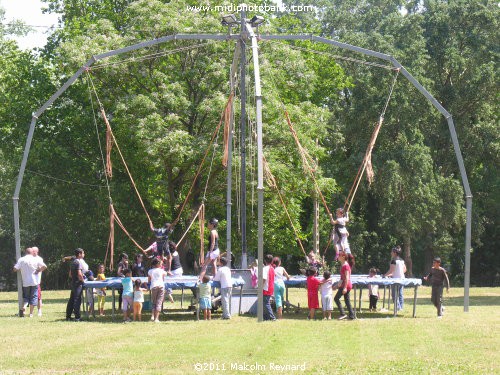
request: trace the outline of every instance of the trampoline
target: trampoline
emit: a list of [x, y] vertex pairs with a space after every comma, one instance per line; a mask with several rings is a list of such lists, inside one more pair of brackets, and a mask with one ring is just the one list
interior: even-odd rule
[[[413, 306], [413, 317], [416, 317], [416, 306], [418, 287], [422, 285], [422, 280], [417, 278], [406, 278], [402, 279], [396, 278], [389, 278], [375, 277], [371, 278], [366, 275], [351, 275], [351, 280], [353, 287], [353, 308], [355, 316], [358, 309], [361, 313], [361, 306], [362, 288], [371, 285], [376, 285], [384, 287], [383, 304], [385, 308], [386, 288], [395, 285], [401, 285], [404, 287], [414, 287]], [[286, 291], [286, 300], [288, 306], [292, 306], [289, 301], [288, 294], [288, 288], [298, 288], [306, 286], [306, 276], [300, 275], [291, 276], [289, 280], [284, 280]], [[390, 299], [391, 288], [388, 288], [387, 299], [388, 311], [390, 308], [391, 297]], [[340, 279], [340, 275], [332, 275], [333, 282], [338, 282]], [[359, 289], [359, 306], [357, 309], [357, 289]], [[398, 288], [395, 288], [395, 301], [398, 297]], [[397, 307], [394, 303], [394, 316], [397, 316]], [[322, 280], [322, 277], [318, 277], [318, 280]]]
[[[171, 289], [182, 290], [181, 301], [181, 308], [183, 307], [184, 295], [184, 289], [191, 289], [196, 298], [197, 312], [197, 319], [199, 319], [199, 306], [197, 301], [198, 291], [197, 285], [198, 281], [198, 276], [188, 275], [183, 275], [181, 276], [169, 276], [165, 277], [165, 289]], [[110, 277], [105, 280], [99, 281], [84, 281], [84, 289], [85, 297], [83, 300], [85, 304], [84, 309], [89, 319], [90, 315], [88, 307], [87, 290], [90, 289], [97, 289], [104, 288], [111, 289], [112, 293], [112, 316], [114, 317], [116, 310], [115, 306], [116, 300], [116, 290], [121, 290], [122, 288], [121, 277]], [[239, 277], [232, 277], [232, 284], [233, 288], [239, 287], [240, 301], [243, 288], [245, 283], [242, 277], [238, 276]], [[211, 280], [212, 288], [220, 288], [220, 282]], [[133, 277], [134, 280], [139, 279], [144, 283], [148, 283], [148, 277]], [[240, 303], [239, 314], [241, 311], [241, 301]], [[95, 308], [93, 315], [95, 318]]]

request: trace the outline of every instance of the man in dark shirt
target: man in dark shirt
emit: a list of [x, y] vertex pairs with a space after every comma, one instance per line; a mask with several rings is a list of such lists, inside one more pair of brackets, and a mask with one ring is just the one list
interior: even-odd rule
[[74, 312], [74, 321], [80, 321], [81, 317], [80, 311], [82, 296], [84, 280], [83, 269], [81, 261], [85, 255], [84, 250], [80, 248], [75, 250], [75, 258], [72, 262], [70, 266], [71, 288], [71, 292], [70, 297], [68, 301], [66, 312], [66, 320], [71, 320], [71, 316]]
[[440, 266], [441, 264], [441, 259], [437, 256], [433, 261], [433, 265], [429, 274], [423, 278], [426, 280], [430, 280], [432, 288], [431, 300], [434, 305], [437, 309], [438, 318], [441, 318], [443, 314], [442, 298], [444, 283], [446, 280], [447, 291], [448, 293], [450, 286], [449, 281], [446, 270]]

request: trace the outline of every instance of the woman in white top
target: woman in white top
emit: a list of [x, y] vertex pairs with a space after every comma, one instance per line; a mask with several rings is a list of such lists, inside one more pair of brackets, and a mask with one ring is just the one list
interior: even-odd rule
[[159, 314], [160, 314], [165, 295], [165, 290], [164, 277], [167, 276], [167, 272], [161, 268], [161, 262], [158, 258], [154, 258], [152, 262], [152, 266], [153, 268], [148, 271], [148, 280], [150, 284], [152, 308], [152, 313], [151, 320], [159, 323]]
[[[391, 251], [391, 262], [389, 271], [383, 276], [390, 277], [400, 279], [404, 279], [407, 269], [404, 260], [400, 258], [401, 252], [401, 247], [396, 245]], [[397, 303], [397, 311], [403, 310], [404, 303], [403, 292], [404, 286], [400, 284], [392, 285], [392, 296], [394, 303]], [[395, 301], [396, 291], [398, 292], [398, 297], [397, 301]]]
[[276, 307], [277, 315], [277, 319], [282, 319], [282, 313], [283, 305], [285, 290], [284, 278], [286, 277], [287, 281], [290, 277], [286, 271], [281, 265], [281, 259], [278, 257], [274, 257], [273, 260], [272, 265], [275, 269], [274, 288], [274, 295]]

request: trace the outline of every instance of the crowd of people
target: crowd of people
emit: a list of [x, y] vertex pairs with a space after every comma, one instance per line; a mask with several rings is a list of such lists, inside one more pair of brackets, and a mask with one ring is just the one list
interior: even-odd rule
[[[168, 239], [174, 228], [168, 223], [160, 229], [152, 228], [157, 240], [140, 253], [135, 256], [133, 265], [129, 263], [128, 255], [124, 253], [120, 255], [117, 267], [117, 276], [121, 278], [122, 288], [119, 289], [118, 307], [123, 313], [123, 321], [142, 320], [142, 311], [145, 292], [151, 291], [151, 321], [158, 322], [165, 298], [173, 303], [172, 290], [165, 287], [165, 276], [183, 276], [183, 270], [176, 244]], [[349, 220], [340, 207], [336, 212], [336, 219], [331, 221], [334, 228], [333, 240], [336, 251], [336, 259], [340, 264], [340, 280], [334, 283], [331, 272], [325, 269], [320, 278], [317, 273], [325, 264], [313, 250], [306, 257], [308, 267], [305, 271], [308, 303], [308, 319], [314, 319], [316, 310], [320, 308], [318, 294], [320, 293], [323, 319], [332, 320], [333, 302], [337, 305], [340, 320], [356, 318], [349, 298], [352, 285], [351, 277], [355, 259], [350, 250], [347, 238], [349, 234], [345, 226]], [[198, 290], [198, 302], [205, 320], [211, 320], [212, 302], [212, 280], [220, 283], [220, 302], [222, 309], [222, 319], [231, 319], [230, 302], [232, 291], [232, 280], [229, 259], [220, 256], [217, 218], [212, 218], [207, 225], [210, 231], [208, 250], [199, 275]], [[268, 254], [264, 257], [263, 278], [263, 304], [264, 320], [272, 321], [282, 318], [285, 299], [285, 279], [291, 278], [281, 263], [281, 259]], [[38, 247], [26, 248], [26, 256], [20, 257], [13, 270], [22, 274], [24, 304], [18, 315], [24, 316], [26, 307], [30, 306], [29, 317], [33, 316], [34, 307], [38, 305], [38, 316], [42, 314], [42, 304], [40, 283], [42, 272], [47, 268], [39, 254]], [[71, 291], [66, 310], [66, 320], [80, 321], [81, 317], [82, 294], [86, 280], [106, 280], [104, 263], [98, 266], [96, 278], [84, 259], [85, 251], [79, 247], [72, 256], [62, 258], [71, 261], [69, 273], [71, 285]], [[431, 272], [423, 278], [430, 281], [432, 286], [432, 301], [437, 310], [438, 318], [443, 315], [442, 297], [444, 282], [449, 290], [449, 280], [439, 258], [435, 258]], [[389, 269], [383, 276], [401, 279], [405, 277], [406, 267], [401, 255], [401, 248], [397, 246], [391, 250], [391, 261]], [[94, 312], [94, 292], [97, 297], [97, 307], [99, 315], [103, 316], [105, 310], [106, 288], [89, 289], [87, 294], [90, 312]], [[394, 302], [398, 311], [404, 310], [403, 284], [391, 285]], [[374, 284], [369, 284], [369, 311], [377, 311], [377, 302], [379, 297], [378, 286]], [[257, 261], [253, 261], [250, 270], [252, 287], [257, 288], [258, 272]], [[377, 277], [378, 269], [370, 268], [369, 277]], [[151, 259], [151, 268], [147, 269], [144, 259], [145, 256]], [[276, 315], [270, 305], [274, 300]], [[140, 279], [147, 277], [147, 283]], [[343, 296], [344, 304], [340, 301]]]

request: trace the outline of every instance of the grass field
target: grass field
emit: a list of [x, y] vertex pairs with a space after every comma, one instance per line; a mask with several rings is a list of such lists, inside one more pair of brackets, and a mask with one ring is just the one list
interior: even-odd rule
[[[21, 319], [15, 316], [17, 308], [17, 293], [0, 292], [0, 374], [61, 373], [108, 374], [264, 374], [271, 373], [296, 374], [500, 374], [500, 313], [500, 288], [471, 288], [470, 311], [463, 313], [463, 289], [453, 289], [445, 297], [446, 313], [443, 319], [437, 319], [434, 307], [430, 303], [430, 288], [422, 287], [419, 291], [417, 317], [412, 319], [410, 291], [406, 291], [405, 312], [394, 319], [389, 313], [359, 313], [356, 321], [306, 321], [306, 311], [286, 314], [282, 321], [258, 323], [254, 317], [236, 315], [230, 322], [216, 318], [209, 322], [202, 321], [196, 322], [192, 314], [174, 312], [180, 307], [179, 302], [166, 306], [173, 311], [163, 316], [160, 324], [151, 323], [147, 313], [143, 322], [122, 324], [120, 317], [114, 321], [108, 316], [78, 323], [65, 321], [65, 305], [70, 291], [44, 291], [43, 317]], [[306, 291], [302, 289], [290, 289], [290, 302], [306, 306]]]

